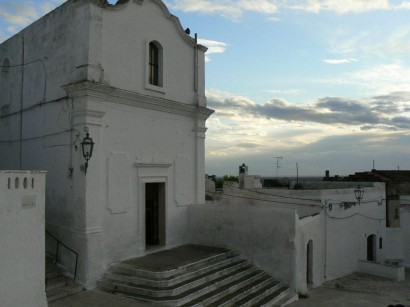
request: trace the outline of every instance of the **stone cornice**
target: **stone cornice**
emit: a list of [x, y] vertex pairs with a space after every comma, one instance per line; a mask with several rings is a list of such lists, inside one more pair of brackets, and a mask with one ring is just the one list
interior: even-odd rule
[[171, 167], [172, 164], [171, 163], [159, 162], [154, 162], [146, 163], [137, 161], [136, 163], [135, 161], [135, 166], [138, 168], [167, 168]]
[[205, 107], [200, 107], [186, 104], [174, 101], [124, 90], [108, 86], [101, 83], [86, 81], [64, 85], [63, 88], [67, 93], [70, 98], [74, 98], [86, 96], [89, 96], [117, 103], [169, 113], [193, 117], [206, 120], [214, 111]]

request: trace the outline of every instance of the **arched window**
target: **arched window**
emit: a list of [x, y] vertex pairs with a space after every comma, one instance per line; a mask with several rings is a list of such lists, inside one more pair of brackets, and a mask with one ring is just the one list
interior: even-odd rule
[[148, 76], [148, 80], [149, 84], [157, 86], [162, 86], [162, 48], [161, 46], [158, 42], [152, 41], [149, 44], [149, 58], [148, 69], [149, 71]]

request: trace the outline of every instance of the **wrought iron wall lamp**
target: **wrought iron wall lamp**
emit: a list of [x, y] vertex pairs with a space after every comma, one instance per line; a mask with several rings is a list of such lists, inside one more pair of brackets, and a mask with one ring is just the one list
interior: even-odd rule
[[94, 143], [92, 138], [90, 137], [89, 136], [88, 130], [87, 126], [84, 130], [86, 133], [86, 137], [84, 137], [82, 142], [81, 143], [83, 157], [84, 157], [86, 161], [84, 167], [85, 174], [87, 173], [88, 163], [88, 162], [92, 156], [93, 152]]
[[354, 190], [354, 193], [355, 197], [359, 204], [360, 206], [360, 203], [363, 198], [364, 192], [363, 187], [362, 189], [360, 185]]

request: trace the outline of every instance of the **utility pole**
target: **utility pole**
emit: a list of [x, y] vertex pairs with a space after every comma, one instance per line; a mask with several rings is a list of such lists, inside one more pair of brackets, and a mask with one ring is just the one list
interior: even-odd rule
[[296, 170], [297, 176], [296, 181], [298, 184], [298, 163], [296, 163]]
[[276, 158], [276, 178], [278, 181], [278, 173], [280, 166], [280, 159], [283, 159], [283, 157], [281, 156], [277, 157], [273, 157], [275, 160]]

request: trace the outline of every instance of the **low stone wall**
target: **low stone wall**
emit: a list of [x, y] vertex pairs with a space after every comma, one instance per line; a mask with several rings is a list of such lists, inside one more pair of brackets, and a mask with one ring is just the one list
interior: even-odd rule
[[41, 307], [47, 305], [45, 290], [45, 173], [25, 171], [0, 171], [0, 296], [1, 300], [0, 305], [6, 307], [29, 307], [34, 306]]
[[405, 279], [405, 271], [404, 267], [400, 266], [390, 265], [385, 265], [377, 263], [366, 261], [359, 261], [359, 265], [358, 267], [360, 272], [367, 273], [373, 275], [387, 278], [392, 279], [398, 281], [404, 281]]
[[191, 206], [189, 210], [190, 216], [190, 243], [197, 244], [226, 247], [240, 252], [243, 257], [279, 280], [286, 282], [291, 286], [295, 287], [294, 273], [296, 265], [295, 238], [296, 223], [298, 218], [295, 210], [278, 209], [268, 205], [248, 205], [210, 204]]

